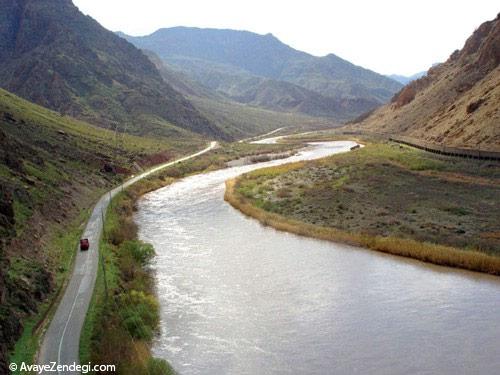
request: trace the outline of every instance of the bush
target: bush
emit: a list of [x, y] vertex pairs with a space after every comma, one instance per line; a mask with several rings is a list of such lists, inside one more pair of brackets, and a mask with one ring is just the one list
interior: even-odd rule
[[485, 100], [481, 98], [481, 99], [478, 100], [470, 103], [467, 105], [466, 110], [467, 114], [470, 114], [477, 110], [485, 101]]
[[175, 372], [169, 364], [165, 360], [157, 358], [150, 358], [147, 365], [147, 373], [150, 375], [173, 375], [176, 373]]
[[287, 198], [291, 196], [291, 190], [288, 188], [283, 188], [279, 190], [278, 191], [276, 194], [277, 197], [280, 198]]
[[149, 340], [152, 338], [153, 331], [158, 324], [159, 320], [159, 306], [157, 301], [154, 296], [144, 293], [144, 292], [132, 290], [128, 293], [123, 293], [119, 298], [119, 305], [122, 311], [123, 320], [122, 322], [124, 326], [134, 338]]
[[117, 246], [126, 241], [132, 239], [136, 237], [137, 229], [137, 225], [133, 222], [131, 218], [120, 220], [120, 224], [111, 230], [109, 234], [109, 240], [113, 245]]
[[129, 317], [128, 317], [123, 320], [123, 324], [132, 337], [136, 339], [150, 340], [153, 336], [151, 328], [145, 325], [144, 322], [138, 314], [134, 312], [132, 312]]
[[154, 249], [152, 245], [141, 241], [136, 240], [127, 241], [123, 242], [120, 248], [121, 252], [125, 252], [131, 254], [134, 259], [143, 266], [145, 265], [154, 257], [155, 253]]

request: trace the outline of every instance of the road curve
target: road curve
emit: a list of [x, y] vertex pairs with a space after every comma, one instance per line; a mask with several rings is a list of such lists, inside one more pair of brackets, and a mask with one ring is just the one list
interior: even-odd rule
[[[88, 251], [78, 251], [74, 263], [74, 269], [66, 289], [53, 318], [44, 336], [38, 355], [38, 365], [49, 365], [54, 362], [60, 365], [70, 365], [74, 363], [79, 364], [79, 344], [81, 331], [93, 292], [97, 274], [98, 264], [98, 246], [103, 227], [102, 219], [109, 204], [111, 198], [123, 189], [152, 174], [171, 165], [196, 157], [216, 147], [217, 142], [211, 142], [209, 146], [201, 151], [174, 161], [162, 164], [128, 180], [121, 185], [103, 195], [96, 204], [82, 236], [90, 240], [90, 247]], [[57, 374], [70, 374], [78, 372], [61, 371]]]
[[251, 142], [251, 141], [257, 138], [267, 137], [268, 136], [278, 132], [281, 130], [285, 129], [287, 127], [281, 127], [267, 133], [260, 135], [252, 137], [239, 140], [238, 143], [250, 142], [250, 143], [258, 143], [256, 142]]

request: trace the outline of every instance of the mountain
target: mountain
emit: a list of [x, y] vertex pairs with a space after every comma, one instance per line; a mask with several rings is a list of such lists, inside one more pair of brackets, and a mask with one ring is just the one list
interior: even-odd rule
[[33, 102], [69, 115], [109, 128], [114, 128], [136, 134], [152, 134], [174, 137], [183, 129], [212, 137], [225, 138], [223, 132], [205, 118], [179, 93], [163, 81], [155, 67], [140, 50], [101, 26], [91, 18], [83, 15], [70, 0], [0, 0], [0, 86]]
[[427, 71], [422, 71], [410, 76], [408, 76], [393, 74], [389, 75], [388, 77], [404, 85], [408, 84], [408, 83], [424, 76], [427, 74]]
[[[394, 80], [399, 82], [404, 85], [406, 85], [411, 82], [424, 76], [427, 74], [427, 69], [426, 71], [422, 71], [414, 74], [410, 76], [399, 75], [397, 74], [388, 75], [388, 77]], [[439, 63], [435, 63], [430, 67], [434, 67], [438, 65], [439, 65]]]
[[168, 63], [203, 85], [226, 96], [237, 101], [279, 110], [288, 110], [322, 116], [326, 115], [339, 119], [351, 118], [389, 100], [402, 86], [392, 79], [354, 65], [332, 54], [324, 57], [316, 57], [289, 47], [270, 34], [261, 35], [245, 31], [177, 27], [161, 29], [148, 36], [134, 37], [117, 33], [140, 48], [153, 51]]
[[427, 75], [410, 83], [392, 98], [391, 102], [371, 113], [357, 123], [349, 125], [345, 129], [379, 133], [403, 135], [452, 146], [488, 149], [500, 151], [500, 13], [494, 20], [483, 23], [467, 40], [463, 48], [454, 52], [445, 63], [437, 65], [429, 70]]
[[[206, 87], [163, 60], [152, 51], [144, 50], [144, 52], [155, 65], [162, 76], [173, 88], [181, 93], [207, 118], [217, 124], [219, 128], [234, 139], [247, 138], [252, 135], [266, 133], [277, 128], [286, 127], [306, 131], [336, 127], [342, 125], [327, 115], [336, 109], [340, 113], [338, 101], [323, 97], [313, 92], [303, 93], [309, 90], [284, 82], [268, 80], [256, 77], [257, 83], [248, 81], [246, 86], [240, 90], [247, 96], [230, 97]], [[276, 83], [280, 86], [276, 88], [270, 87], [268, 91], [264, 85]], [[289, 90], [279, 94], [273, 95], [276, 90]], [[322, 112], [324, 117], [318, 117], [318, 112]], [[259, 83], [263, 84], [260, 88], [256, 88]], [[281, 102], [273, 100], [279, 97]], [[305, 108], [308, 104], [311, 108]]]
[[183, 75], [188, 76], [194, 81], [208, 88], [214, 92], [227, 99], [252, 106], [273, 110], [288, 112], [302, 113], [313, 116], [324, 116], [343, 120], [352, 116], [350, 108], [344, 104], [351, 101], [331, 98], [290, 82], [275, 80], [249, 74], [248, 72], [232, 67], [200, 60], [184, 60], [172, 65], [172, 61], [169, 61], [173, 69], [180, 70]]

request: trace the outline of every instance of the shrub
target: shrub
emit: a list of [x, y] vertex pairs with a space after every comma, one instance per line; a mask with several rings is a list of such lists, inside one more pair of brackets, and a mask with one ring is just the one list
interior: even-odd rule
[[467, 105], [466, 110], [467, 114], [470, 114], [476, 111], [485, 101], [485, 100], [481, 98], [481, 99], [478, 100], [470, 103]]
[[165, 360], [157, 358], [150, 358], [147, 365], [147, 373], [150, 375], [173, 375], [176, 373], [175, 372], [169, 364]]
[[283, 188], [279, 190], [278, 191], [276, 194], [277, 197], [280, 198], [287, 198], [291, 196], [291, 190], [288, 188]]
[[121, 244], [126, 241], [130, 240], [136, 237], [137, 229], [136, 225], [130, 217], [126, 219], [120, 220], [120, 224], [115, 227], [110, 231], [109, 235], [109, 240], [113, 245], [117, 246]]
[[443, 209], [443, 210], [457, 216], [462, 216], [469, 215], [470, 213], [470, 211], [463, 207], [447, 207]]
[[135, 313], [130, 313], [132, 314], [123, 320], [123, 324], [132, 337], [136, 339], [151, 340], [153, 335], [151, 328], [145, 325], [143, 321], [139, 315]]
[[119, 298], [119, 305], [122, 310], [123, 325], [134, 338], [149, 340], [152, 338], [153, 331], [158, 324], [159, 320], [159, 306], [157, 301], [154, 296], [144, 293], [144, 292], [132, 290], [130, 292], [121, 294]]
[[124, 241], [120, 247], [121, 252], [129, 253], [136, 261], [142, 265], [145, 265], [154, 257], [155, 253], [154, 249], [152, 245], [141, 241], [135, 240], [130, 241]]

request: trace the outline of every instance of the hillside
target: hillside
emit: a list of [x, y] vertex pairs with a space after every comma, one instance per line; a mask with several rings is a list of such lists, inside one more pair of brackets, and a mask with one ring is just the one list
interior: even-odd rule
[[107, 128], [115, 128], [135, 134], [146, 134], [177, 137], [183, 129], [213, 137], [225, 138], [224, 134], [213, 124], [205, 118], [180, 94], [162, 80], [159, 73], [144, 54], [132, 45], [101, 26], [91, 18], [83, 15], [70, 0], [0, 0], [0, 81], [2, 87], [38, 104]]
[[58, 284], [65, 269], [61, 266], [69, 263], [79, 232], [79, 226], [87, 210], [100, 193], [139, 168], [161, 162], [202, 146], [205, 142], [200, 139], [193, 140], [192, 136], [171, 143], [128, 135], [122, 135], [64, 116], [28, 102], [12, 94], [0, 89], [0, 320], [0, 373], [6, 373], [6, 355], [24, 327], [21, 323], [25, 317], [36, 313], [39, 303], [45, 300]]
[[[166, 82], [189, 99], [196, 109], [234, 139], [246, 138], [253, 135], [266, 133], [277, 128], [287, 128], [306, 131], [336, 127], [340, 126], [340, 122], [328, 117], [334, 109], [348, 117], [348, 115], [335, 100], [321, 96], [313, 92], [301, 95], [309, 90], [284, 82], [268, 80], [255, 77], [263, 86], [269, 85], [268, 90], [264, 87], [257, 91], [249, 78], [248, 84], [245, 88], [243, 79], [241, 91], [246, 93], [246, 97], [238, 100], [204, 86], [169, 64], [162, 60], [152, 51], [144, 50], [144, 52], [155, 65]], [[272, 83], [279, 85], [278, 89], [286, 90], [281, 94], [274, 96], [275, 88]], [[322, 105], [324, 117], [319, 117], [317, 110]], [[273, 103], [273, 99], [278, 97], [282, 98], [280, 102]], [[235, 79], [239, 82], [241, 77]], [[314, 100], [315, 96], [320, 99]]]
[[[366, 110], [372, 108], [374, 101], [332, 98], [293, 83], [252, 75], [245, 71], [231, 66], [199, 60], [181, 59], [175, 59], [175, 64], [169, 59], [169, 65], [174, 70], [200, 85], [207, 88], [220, 97], [251, 106], [276, 111], [298, 113], [319, 117], [330, 117], [340, 121], [352, 118], [353, 104], [358, 109]], [[360, 108], [356, 105], [366, 105]]]
[[410, 83], [394, 96], [390, 103], [376, 110], [361, 122], [349, 126], [345, 129], [407, 136], [447, 145], [500, 151], [500, 14], [496, 19], [482, 24], [469, 38], [462, 49], [454, 52], [446, 62], [430, 69], [426, 76]]
[[392, 95], [401, 88], [401, 84], [389, 78], [354, 65], [332, 54], [324, 57], [316, 57], [294, 49], [284, 44], [271, 34], [263, 35], [242, 31], [178, 27], [159, 30], [149, 36], [133, 37], [117, 33], [140, 48], [153, 51], [170, 64], [207, 87], [243, 103], [249, 100], [252, 104], [280, 110], [284, 109], [322, 116], [326, 115], [339, 119], [350, 118], [375, 107], [389, 100]]

